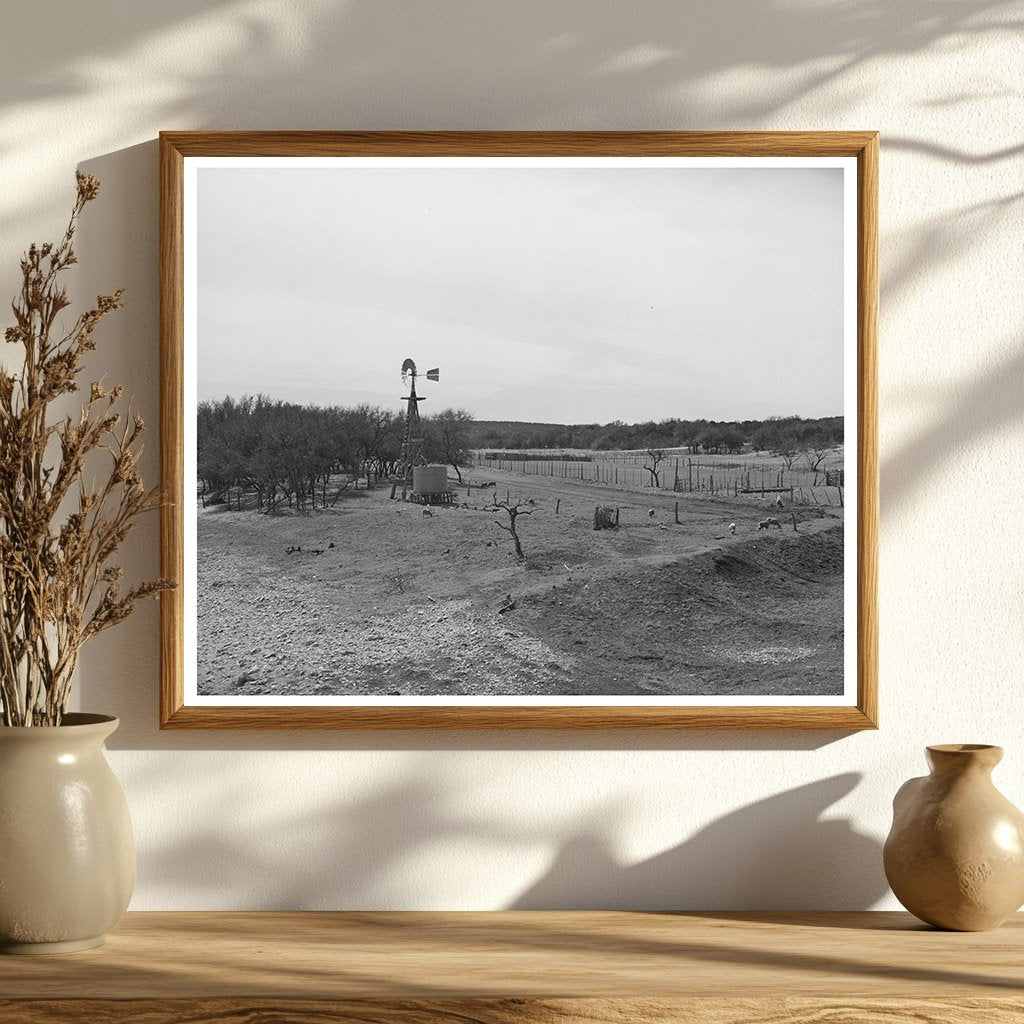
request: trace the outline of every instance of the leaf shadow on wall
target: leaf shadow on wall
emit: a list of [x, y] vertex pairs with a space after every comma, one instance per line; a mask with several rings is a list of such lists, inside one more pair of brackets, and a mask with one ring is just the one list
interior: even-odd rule
[[[794, 788], [738, 808], [669, 849], [631, 865], [612, 853], [616, 838], [629, 833], [632, 809], [623, 793], [597, 801], [573, 820], [522, 814], [514, 796], [478, 811], [462, 791], [417, 765], [398, 778], [327, 806], [275, 812], [273, 829], [245, 815], [249, 785], [230, 780], [214, 781], [207, 792], [192, 798], [170, 840], [140, 848], [139, 876], [150, 902], [189, 879], [189, 897], [198, 907], [215, 897], [221, 905], [270, 909], [450, 908], [474, 909], [483, 891], [509, 909], [700, 909], [712, 906], [721, 911], [835, 908], [840, 892], [845, 909], [868, 909], [886, 892], [879, 842], [855, 829], [847, 817], [825, 818], [829, 808], [849, 795], [861, 781], [860, 773], [844, 773]], [[134, 781], [132, 796], [143, 807], [176, 798], [170, 782], [147, 769]], [[538, 862], [537, 850], [553, 851], [535, 881], [517, 895], [508, 888]], [[463, 877], [466, 856], [480, 857], [486, 850], [495, 878]]]
[[[119, 64], [156, 40], [185, 58], [179, 63], [142, 68], [165, 86], [131, 98], [148, 115], [162, 115], [164, 127], [232, 127], [231, 120], [243, 111], [247, 128], [378, 128], [385, 82], [400, 99], [404, 128], [439, 127], [447, 115], [464, 127], [494, 126], [497, 96], [511, 99], [498, 109], [518, 127], [538, 127], [567, 110], [623, 119], [633, 127], [650, 127], [645, 111], [667, 111], [669, 124], [704, 128], [726, 116], [749, 127], [855, 67], [877, 57], [913, 56], [942, 41], [1019, 30], [1014, 0], [934, 0], [928, 5], [875, 2], [819, 6], [771, 0], [757, 5], [731, 0], [709, 5], [698, 0], [643, 5], [590, 4], [583, 19], [577, 4], [563, 0], [524, 0], [512, 5], [493, 0], [458, 5], [458, 14], [432, 6], [361, 0], [340, 4], [246, 5], [220, 0], [181, 0], [159, 5], [96, 0], [79, 19], [57, 0], [42, 0], [10, 11], [0, 52], [11, 72], [4, 98], [11, 106], [48, 99], [65, 105], [100, 88], [94, 67], [101, 66], [116, 83]], [[746, 68], [762, 69], [757, 87], [735, 92], [719, 88], [712, 106], [692, 86]], [[55, 18], [66, 30], [53, 32]]]
[[[56, 0], [40, 0], [8, 10], [0, 45], [0, 80], [7, 118], [0, 151], [16, 160], [67, 160], [67, 142], [53, 127], [54, 118], [91, 120], [99, 154], [139, 137], [138, 129], [297, 129], [580, 128], [626, 129], [833, 128], [878, 85], [873, 62], [913, 60], [939, 47], [961, 48], [966, 40], [1010, 37], [1021, 28], [1014, 0], [934, 0], [929, 4], [867, 3], [811, 5], [786, 0], [654, 3], [645, 5], [594, 4], [581, 19], [578, 4], [561, 0], [485, 1], [458, 5], [458, 12], [386, 0], [256, 5], [230, 0], [175, 0], [161, 5], [97, 0], [79, 13]], [[0, 232], [7, 237], [20, 231], [24, 210], [0, 209]], [[951, 98], [958, 103], [1001, 98], [998, 89]], [[820, 113], [807, 114], [798, 107], [822, 92]], [[41, 104], [51, 105], [54, 116], [40, 115]], [[23, 170], [26, 190], [36, 184]]]
[[[723, 910], [750, 910], [835, 908], [838, 893], [845, 909], [868, 909], [887, 892], [887, 886], [881, 871], [881, 846], [876, 840], [855, 830], [847, 818], [822, 819], [829, 806], [847, 796], [863, 778], [859, 773], [846, 773], [789, 789], [724, 815], [679, 845], [636, 864], [622, 864], [601, 832], [581, 833], [560, 847], [548, 871], [513, 902], [511, 909], [665, 909], [710, 906]], [[687, 893], [682, 902], [673, 899], [673, 885]]]
[[959, 383], [951, 388], [936, 388], [929, 403], [939, 410], [925, 426], [912, 434], [883, 459], [881, 469], [882, 510], [903, 503], [928, 484], [933, 476], [961, 450], [1024, 420], [1024, 335], [1007, 344], [1008, 353], [967, 384]]

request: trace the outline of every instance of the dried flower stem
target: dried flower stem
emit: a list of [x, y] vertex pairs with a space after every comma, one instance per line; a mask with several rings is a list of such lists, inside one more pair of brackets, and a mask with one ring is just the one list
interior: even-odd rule
[[[5, 331], [6, 342], [24, 347], [22, 369], [16, 377], [0, 369], [0, 709], [4, 725], [57, 725], [66, 711], [79, 652], [84, 642], [130, 615], [136, 601], [171, 586], [159, 578], [120, 592], [121, 568], [109, 562], [140, 515], [159, 504], [158, 490], [146, 491], [136, 469], [141, 450], [137, 441], [145, 426], [140, 417], [114, 411], [124, 391], [120, 384], [107, 392], [101, 381], [93, 381], [80, 415], [51, 423], [47, 417], [52, 403], [64, 395], [76, 393], [84, 356], [96, 347], [92, 336], [98, 321], [121, 305], [122, 290], [97, 298], [96, 306], [80, 315], [69, 330], [58, 329], [57, 317], [71, 303], [58, 275], [76, 262], [73, 244], [78, 218], [87, 203], [98, 195], [99, 183], [93, 176], [77, 174], [77, 199], [61, 243], [32, 245], [21, 261], [22, 287], [12, 303], [15, 324]], [[84, 485], [83, 470], [86, 457], [96, 451], [110, 454], [109, 475], [99, 488]], [[55, 461], [52, 445], [59, 445], [60, 455]], [[77, 502], [70, 494], [77, 485]]]

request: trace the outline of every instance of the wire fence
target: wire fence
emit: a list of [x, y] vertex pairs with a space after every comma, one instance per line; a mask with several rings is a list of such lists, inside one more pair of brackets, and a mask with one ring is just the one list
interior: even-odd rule
[[666, 456], [657, 460], [643, 453], [619, 452], [566, 453], [567, 457], [559, 458], [556, 453], [476, 452], [475, 465], [485, 471], [606, 485], [630, 491], [656, 490], [705, 495], [754, 495], [764, 498], [783, 494], [792, 503], [842, 506], [845, 477], [841, 453], [831, 453], [816, 467], [794, 463], [787, 467], [782, 458], [772, 460], [756, 457], [714, 457]]

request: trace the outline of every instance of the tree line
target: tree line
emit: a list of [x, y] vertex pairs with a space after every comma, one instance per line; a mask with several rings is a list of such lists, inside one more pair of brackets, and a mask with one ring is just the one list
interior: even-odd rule
[[[346, 488], [363, 477], [367, 486], [398, 473], [405, 425], [404, 414], [367, 403], [352, 407], [301, 405], [254, 395], [201, 402], [198, 408], [197, 437], [197, 473], [202, 489], [216, 500], [235, 487], [255, 494], [259, 510], [269, 512], [284, 504], [302, 510], [335, 503]], [[461, 482], [461, 468], [471, 464], [471, 415], [464, 410], [450, 408], [421, 419], [422, 454], [427, 461], [452, 466]]]
[[[368, 404], [325, 407], [284, 402], [260, 395], [204, 401], [198, 407], [198, 478], [203, 491], [217, 500], [234, 488], [254, 494], [260, 510], [270, 512], [283, 504], [303, 510], [335, 503], [346, 488], [362, 478], [368, 487], [398, 473], [406, 418], [401, 411]], [[524, 422], [476, 421], [467, 410], [449, 408], [421, 419], [422, 456], [426, 461], [450, 466], [462, 482], [461, 468], [472, 465], [472, 451], [482, 449], [502, 451], [531, 449], [634, 450], [661, 452], [667, 449], [688, 448], [691, 453], [739, 453], [746, 450], [770, 451], [782, 458], [790, 470], [799, 458], [816, 470], [830, 450], [843, 441], [843, 418], [772, 417], [765, 420], [724, 421], [668, 419], [657, 422], [566, 425]]]
[[736, 454], [747, 450], [770, 451], [790, 460], [811, 449], [829, 449], [843, 443], [843, 416], [805, 418], [792, 416], [775, 416], [762, 420], [722, 421], [671, 419], [630, 424], [620, 421], [601, 424], [577, 424], [571, 425], [506, 421], [478, 421], [472, 426], [471, 447], [476, 448], [513, 450], [536, 449], [635, 450], [686, 448], [693, 454]]

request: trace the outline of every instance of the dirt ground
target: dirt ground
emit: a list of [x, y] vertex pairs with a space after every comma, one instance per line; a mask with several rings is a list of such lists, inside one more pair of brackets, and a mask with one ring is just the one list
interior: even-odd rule
[[[527, 695], [825, 695], [842, 693], [843, 603], [842, 508], [776, 508], [763, 500], [629, 492], [601, 485], [477, 469], [474, 484], [493, 481], [495, 487], [461, 486], [457, 506], [432, 508], [389, 500], [390, 486], [345, 493], [333, 509], [268, 516], [214, 506], [198, 510], [199, 692], [204, 694]], [[508, 516], [485, 510], [493, 495], [504, 500], [506, 494], [535, 502], [518, 524], [527, 560], [516, 561], [510, 537], [494, 524]], [[595, 504], [620, 507], [618, 530], [592, 530]], [[784, 528], [759, 531], [757, 522], [771, 514]]]

